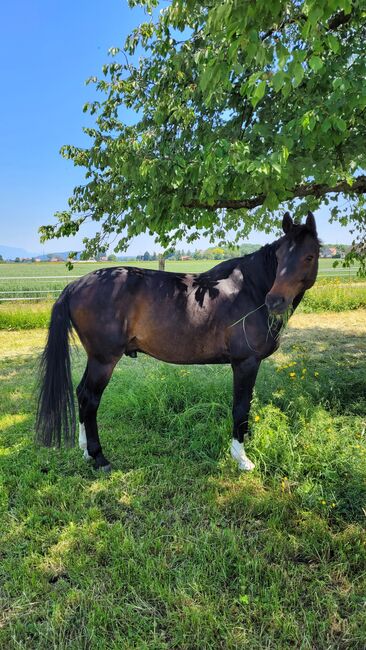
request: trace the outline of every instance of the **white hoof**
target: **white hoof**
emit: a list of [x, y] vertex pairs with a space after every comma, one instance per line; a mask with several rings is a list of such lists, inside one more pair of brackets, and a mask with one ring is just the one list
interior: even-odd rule
[[253, 470], [255, 466], [253, 462], [246, 456], [243, 443], [239, 443], [236, 439], [233, 439], [231, 446], [231, 455], [234, 460], [238, 463], [238, 468], [243, 471], [249, 471]]
[[92, 458], [89, 454], [86, 448], [83, 453], [83, 457], [85, 461], [93, 460], [92, 459]]

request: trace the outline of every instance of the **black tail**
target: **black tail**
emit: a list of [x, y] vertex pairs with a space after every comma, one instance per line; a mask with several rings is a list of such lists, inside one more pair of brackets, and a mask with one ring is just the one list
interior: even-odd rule
[[36, 441], [46, 446], [60, 446], [62, 438], [66, 444], [72, 446], [75, 441], [75, 411], [69, 349], [69, 333], [72, 327], [69, 311], [69, 299], [68, 288], [66, 288], [56, 302], [52, 310], [47, 343], [42, 355], [40, 364], [41, 384], [38, 400], [36, 423]]

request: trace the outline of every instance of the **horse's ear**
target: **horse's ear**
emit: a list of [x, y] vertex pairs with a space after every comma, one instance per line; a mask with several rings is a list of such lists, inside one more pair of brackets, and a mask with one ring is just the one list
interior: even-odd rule
[[283, 217], [282, 226], [284, 233], [287, 234], [289, 233], [293, 225], [293, 221], [289, 213], [290, 212], [286, 212]]
[[315, 235], [317, 235], [317, 232], [315, 218], [312, 212], [309, 211], [307, 216], [306, 223], [306, 227]]

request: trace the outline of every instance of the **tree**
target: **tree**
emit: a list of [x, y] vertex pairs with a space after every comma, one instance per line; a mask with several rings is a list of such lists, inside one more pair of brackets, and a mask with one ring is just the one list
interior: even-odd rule
[[[85, 168], [86, 184], [75, 188], [67, 211], [57, 213], [58, 224], [41, 227], [42, 240], [76, 233], [89, 216], [100, 224], [97, 236], [85, 242], [89, 255], [106, 248], [110, 233], [120, 236], [116, 250], [124, 250], [135, 235], [148, 231], [165, 250], [184, 236], [191, 242], [203, 234], [213, 241], [223, 241], [230, 230], [236, 231], [236, 241], [248, 235], [252, 227], [270, 232], [278, 223], [278, 208], [290, 209], [297, 218], [323, 204], [329, 205], [329, 218], [349, 225], [355, 240], [354, 249], [365, 260], [366, 188], [365, 111], [366, 107], [365, 0], [258, 0], [252, 3], [245, 0], [172, 0], [155, 21], [152, 13], [159, 0], [129, 0], [130, 6], [143, 5], [152, 16], [128, 37], [124, 50], [111, 48], [112, 61], [103, 67], [104, 79], [90, 78], [103, 98], [85, 105], [84, 110], [95, 116], [95, 127], [84, 129], [91, 138], [90, 148], [64, 146], [62, 156]], [[136, 111], [136, 123], [123, 123], [120, 118], [121, 105]], [[137, 48], [146, 55], [136, 59]], [[338, 197], [347, 197], [347, 201], [338, 202]]]

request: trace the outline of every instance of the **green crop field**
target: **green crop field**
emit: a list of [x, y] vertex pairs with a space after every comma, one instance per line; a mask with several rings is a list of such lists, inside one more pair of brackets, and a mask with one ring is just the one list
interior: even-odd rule
[[[215, 366], [190, 367], [170, 366], [140, 355], [136, 360], [121, 359], [101, 403], [99, 422], [105, 450], [115, 469], [110, 476], [100, 476], [82, 460], [80, 450], [37, 449], [33, 443], [36, 364], [45, 339], [45, 330], [0, 331], [0, 648], [68, 649], [224, 650], [276, 648], [364, 650], [366, 634], [366, 541], [365, 530], [366, 482], [365, 398], [366, 311], [294, 315], [279, 351], [261, 365], [251, 415], [252, 436], [246, 450], [257, 466], [252, 474], [240, 474], [228, 455], [231, 421], [231, 368]], [[84, 369], [84, 355], [80, 350], [72, 359], [75, 383]]]
[[[22, 263], [6, 263], [0, 264], [0, 280], [5, 277], [22, 277], [29, 276], [33, 277], [56, 276], [80, 276], [98, 268], [105, 268], [119, 265], [128, 266], [135, 266], [154, 269], [158, 269], [158, 262], [153, 262], [76, 262], [72, 270], [68, 271], [65, 264], [60, 262]], [[206, 271], [220, 262], [213, 260], [192, 260], [183, 261], [166, 261], [166, 270], [174, 272], [187, 272], [198, 273]], [[321, 259], [319, 262], [319, 275], [325, 275], [353, 277], [357, 272], [358, 266], [355, 265], [350, 268], [343, 268], [340, 263], [337, 267], [333, 266], [335, 260], [329, 259]]]
[[[32, 300], [55, 297], [67, 284], [76, 278], [96, 269], [117, 266], [114, 262], [95, 263], [91, 262], [75, 263], [73, 270], [69, 272], [64, 263], [45, 263], [28, 264], [10, 263], [0, 264], [0, 303], [9, 301], [9, 299], [17, 301], [25, 297]], [[318, 284], [331, 282], [338, 279], [345, 283], [362, 281], [357, 275], [357, 266], [347, 269], [340, 266], [333, 268], [333, 260], [321, 259], [318, 277]], [[199, 273], [209, 269], [219, 262], [211, 260], [189, 260], [187, 261], [166, 261], [166, 270], [172, 272], [186, 272]], [[158, 262], [126, 262], [124, 266], [138, 266], [157, 270]]]

